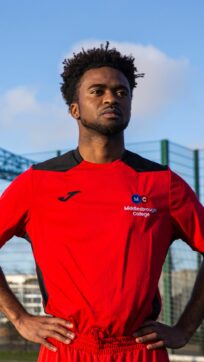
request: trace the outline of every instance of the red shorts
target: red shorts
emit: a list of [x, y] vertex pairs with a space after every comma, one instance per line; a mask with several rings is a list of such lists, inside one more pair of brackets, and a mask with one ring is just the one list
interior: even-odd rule
[[66, 345], [60, 342], [56, 341], [53, 344], [57, 347], [58, 351], [54, 353], [43, 346], [41, 346], [38, 362], [108, 362], [169, 362], [169, 358], [165, 349], [161, 349], [149, 351], [144, 344], [137, 344], [134, 337], [130, 336], [112, 338], [100, 338], [97, 336], [84, 336], [80, 335], [70, 345]]

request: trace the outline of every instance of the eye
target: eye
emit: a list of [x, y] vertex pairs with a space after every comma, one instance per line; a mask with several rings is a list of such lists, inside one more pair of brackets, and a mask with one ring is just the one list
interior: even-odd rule
[[119, 88], [121, 89], [117, 89], [116, 92], [117, 96], [121, 97], [125, 97], [128, 96], [128, 91], [127, 90], [122, 88], [123, 89]]
[[99, 88], [95, 88], [91, 90], [91, 94], [96, 94], [94, 95], [99, 96], [103, 95], [104, 92], [103, 89]]

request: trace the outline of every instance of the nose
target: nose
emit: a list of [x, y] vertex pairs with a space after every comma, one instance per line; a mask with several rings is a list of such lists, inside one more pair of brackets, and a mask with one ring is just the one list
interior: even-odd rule
[[116, 95], [110, 90], [106, 90], [106, 92], [104, 94], [103, 99], [103, 103], [106, 104], [118, 104], [118, 100]]

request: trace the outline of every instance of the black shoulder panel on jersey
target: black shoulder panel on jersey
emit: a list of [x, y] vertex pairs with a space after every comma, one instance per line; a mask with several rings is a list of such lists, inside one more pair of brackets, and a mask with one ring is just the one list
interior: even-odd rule
[[35, 164], [32, 166], [33, 170], [38, 170], [53, 171], [57, 171], [61, 172], [66, 171], [72, 168], [77, 165], [83, 160], [78, 151], [78, 149], [74, 150], [72, 150], [64, 154], [45, 161], [40, 163]]
[[149, 160], [140, 156], [139, 155], [128, 150], [126, 150], [121, 159], [121, 160], [129, 166], [131, 167], [138, 172], [143, 172], [160, 171], [164, 171], [168, 169], [168, 166], [165, 166], [155, 162]]

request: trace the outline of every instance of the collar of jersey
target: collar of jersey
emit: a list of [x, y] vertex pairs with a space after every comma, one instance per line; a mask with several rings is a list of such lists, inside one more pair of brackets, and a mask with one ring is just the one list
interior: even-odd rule
[[121, 161], [124, 161], [127, 156], [128, 151], [125, 149], [120, 158], [117, 159], [113, 161], [105, 163], [97, 163], [91, 162], [84, 160], [79, 151], [79, 147], [77, 147], [74, 151], [73, 149], [74, 157], [78, 163], [83, 163], [85, 165], [92, 167], [104, 168], [109, 167], [114, 167], [121, 163]]

